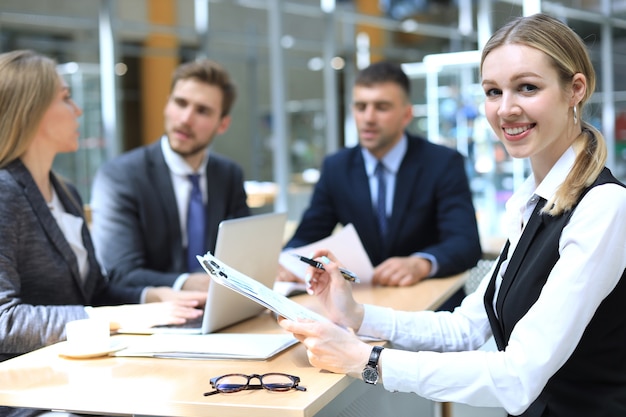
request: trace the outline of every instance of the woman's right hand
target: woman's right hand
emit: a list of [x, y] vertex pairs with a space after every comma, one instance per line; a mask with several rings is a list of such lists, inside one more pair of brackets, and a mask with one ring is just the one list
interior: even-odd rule
[[175, 300], [177, 301], [157, 302], [142, 304], [133, 304], [116, 306], [96, 307], [90, 310], [90, 317], [102, 319], [109, 322], [111, 330], [116, 330], [120, 328], [135, 329], [141, 329], [159, 325], [170, 325], [183, 324], [188, 320], [192, 320], [199, 317], [203, 314], [203, 310], [198, 308], [198, 300]]
[[334, 255], [328, 250], [319, 250], [313, 253], [313, 258], [323, 263], [325, 270], [313, 267], [309, 267], [305, 278], [308, 293], [317, 296], [326, 310], [328, 318], [339, 325], [352, 329], [356, 331], [360, 328], [364, 314], [363, 306], [355, 301], [352, 294], [352, 283], [346, 280], [340, 272], [338, 261]]

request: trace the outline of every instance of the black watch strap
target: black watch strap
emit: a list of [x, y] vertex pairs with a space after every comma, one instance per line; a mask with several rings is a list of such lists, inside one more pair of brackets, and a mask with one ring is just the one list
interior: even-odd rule
[[381, 351], [383, 350], [383, 346], [374, 346], [371, 352], [370, 357], [368, 362], [368, 366], [372, 367], [377, 368], [380, 355]]
[[380, 356], [381, 351], [383, 350], [383, 346], [374, 346], [371, 352], [368, 362], [363, 370], [362, 375], [364, 382], [375, 385], [378, 382], [379, 378], [378, 364]]

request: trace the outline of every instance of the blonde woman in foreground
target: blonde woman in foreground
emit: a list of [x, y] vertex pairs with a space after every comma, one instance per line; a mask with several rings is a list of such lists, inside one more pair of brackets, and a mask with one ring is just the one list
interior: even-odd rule
[[[381, 382], [388, 391], [413, 392], [429, 399], [505, 408], [509, 414], [530, 417], [622, 417], [626, 415], [626, 316], [623, 305], [626, 298], [626, 189], [604, 165], [607, 151], [603, 136], [583, 119], [583, 107], [595, 89], [595, 73], [583, 42], [569, 27], [546, 15], [540, 14], [513, 20], [495, 33], [483, 50], [481, 62], [482, 85], [486, 97], [485, 110], [491, 128], [513, 158], [528, 158], [533, 172], [506, 204], [507, 243], [491, 272], [454, 312], [403, 312], [354, 302], [349, 285], [337, 270], [338, 260], [324, 250], [314, 254], [326, 264], [326, 272], [310, 269], [309, 292], [318, 296], [335, 324], [281, 320], [280, 324], [306, 345], [310, 363], [316, 367], [363, 378], [367, 383]], [[390, 347], [383, 349], [361, 342], [353, 333], [387, 339]], [[493, 334], [499, 351], [477, 351]]]

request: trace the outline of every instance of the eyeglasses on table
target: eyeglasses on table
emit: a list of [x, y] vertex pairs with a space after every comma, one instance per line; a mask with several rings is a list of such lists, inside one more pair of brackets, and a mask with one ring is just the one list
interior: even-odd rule
[[[244, 390], [248, 390], [263, 389], [278, 392], [288, 391], [292, 389], [300, 391], [306, 391], [305, 387], [299, 385], [300, 381], [299, 377], [287, 374], [281, 373], [251, 374], [251, 375], [233, 373], [211, 378], [210, 381], [214, 391], [204, 393], [204, 396], [213, 395], [219, 393], [232, 393]], [[261, 384], [250, 384], [252, 379], [258, 379]]]

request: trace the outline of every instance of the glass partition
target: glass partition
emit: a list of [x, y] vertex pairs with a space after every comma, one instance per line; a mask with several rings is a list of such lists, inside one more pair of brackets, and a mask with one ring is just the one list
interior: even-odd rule
[[73, 153], [59, 154], [54, 160], [53, 170], [76, 186], [84, 203], [89, 203], [91, 184], [94, 176], [101, 163], [105, 161], [106, 155], [105, 141], [102, 136], [102, 122], [100, 102], [100, 88], [99, 65], [95, 64], [80, 64], [72, 62], [58, 66], [58, 71], [66, 80], [71, 90], [73, 99], [83, 112], [80, 124], [79, 150]]
[[414, 84], [416, 92], [413, 96], [415, 112], [414, 131], [419, 132], [431, 141], [457, 149], [466, 158], [466, 169], [472, 192], [481, 236], [493, 236], [502, 232], [500, 221], [504, 208], [504, 204], [512, 193], [516, 183], [525, 177], [525, 162], [512, 160], [492, 132], [484, 115], [484, 94], [480, 85], [478, 69], [480, 56], [478, 51], [464, 51], [466, 52], [429, 55], [425, 57], [422, 63], [405, 64], [404, 68]]
[[[81, 121], [81, 148], [77, 154], [59, 156], [54, 168], [77, 185], [86, 202], [89, 198], [89, 186], [96, 168], [112, 151], [105, 147], [102, 110], [97, 110], [102, 100], [98, 66], [106, 76], [111, 65], [102, 63], [101, 50], [107, 45], [101, 33], [103, 5], [108, 5], [116, 62], [129, 67], [114, 91], [120, 99], [120, 148], [127, 149], [155, 139], [145, 135], [142, 117], [158, 117], [145, 109], [142, 66], [148, 57], [173, 56], [185, 61], [204, 53], [226, 65], [240, 88], [230, 129], [215, 143], [215, 150], [242, 164], [247, 180], [280, 184], [280, 188], [296, 188], [296, 192], [279, 188], [278, 193], [289, 193], [290, 218], [298, 219], [324, 155], [339, 147], [357, 142], [348, 108], [349, 92], [360, 58], [418, 62], [408, 65], [414, 84], [412, 96], [415, 118], [410, 130], [459, 150], [467, 159], [467, 167], [482, 229], [487, 234], [497, 231], [502, 203], [528, 171], [523, 162], [512, 161], [490, 132], [482, 110], [482, 93], [478, 85], [478, 48], [483, 36], [514, 16], [523, 14], [529, 3], [569, 24], [588, 44], [598, 76], [597, 91], [585, 116], [604, 131], [611, 151], [609, 166], [622, 181], [626, 178], [626, 78], [613, 75], [623, 73], [626, 65], [626, 2], [564, 0], [558, 3], [544, 1], [490, 0], [475, 2], [435, 2], [446, 6], [414, 12], [410, 18], [399, 20], [384, 12], [375, 1], [338, 1], [331, 20], [320, 8], [319, 0], [284, 0], [276, 14], [283, 30], [270, 39], [272, 2], [260, 0], [195, 2], [184, 0], [99, 0], [43, 2], [36, 0], [5, 0], [0, 18], [0, 46], [3, 50], [30, 48], [54, 57], [60, 63], [75, 61], [74, 68], [60, 66], [85, 114]], [[175, 18], [171, 25], [158, 23], [148, 11], [173, 4]], [[174, 36], [177, 42], [170, 48], [153, 48], [145, 40], [150, 36]], [[279, 50], [284, 57], [278, 66], [285, 75], [277, 83], [270, 75], [277, 73], [269, 58], [271, 50]], [[323, 70], [330, 50], [346, 65], [335, 72]], [[279, 87], [284, 91], [279, 112], [272, 107], [272, 93]], [[337, 116], [338, 135], [325, 127]], [[284, 115], [286, 132], [278, 132], [276, 121]], [[201, 32], [193, 23], [204, 18], [207, 27]], [[470, 4], [468, 19], [462, 19], [463, 4]], [[289, 165], [283, 170], [273, 169], [281, 165]], [[464, 51], [438, 54], [442, 51]], [[132, 99], [132, 108], [125, 107]]]

